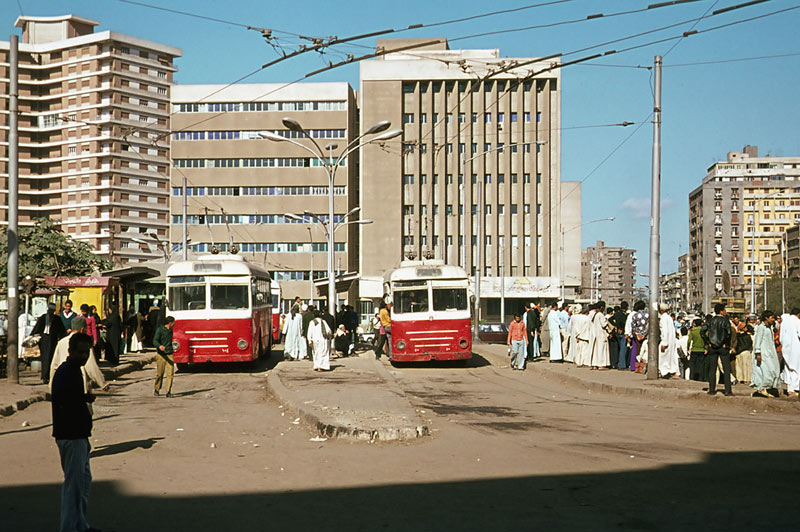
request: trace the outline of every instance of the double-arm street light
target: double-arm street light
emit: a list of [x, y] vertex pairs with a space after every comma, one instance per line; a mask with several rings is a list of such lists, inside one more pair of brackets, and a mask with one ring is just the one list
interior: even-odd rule
[[[561, 221], [561, 237], [560, 254], [561, 276], [561, 288], [560, 293], [562, 302], [565, 302], [565, 234], [590, 224], [607, 221], [613, 222], [616, 217], [608, 217], [606, 218], [596, 219], [582, 223], [565, 231], [564, 228], [563, 218]], [[591, 274], [594, 275], [594, 269]]]
[[[286, 129], [299, 133], [312, 142], [313, 148], [297, 141], [272, 132], [263, 132], [259, 134], [261, 138], [277, 142], [289, 142], [311, 153], [320, 165], [325, 169], [328, 179], [328, 219], [326, 223], [315, 215], [306, 211], [305, 215], [314, 219], [321, 225], [328, 239], [328, 303], [330, 312], [335, 312], [336, 294], [334, 268], [335, 264], [334, 245], [334, 233], [336, 229], [345, 223], [334, 224], [334, 181], [337, 170], [349, 154], [365, 145], [375, 142], [385, 141], [401, 135], [403, 130], [397, 129], [387, 131], [392, 123], [388, 121], [381, 121], [375, 124], [344, 147], [334, 159], [333, 151], [339, 148], [335, 143], [330, 143], [325, 146], [328, 155], [312, 136], [305, 130], [297, 120], [288, 117], [281, 120]], [[287, 218], [306, 222], [305, 218], [287, 213]], [[358, 212], [357, 208], [350, 211], [345, 217]], [[367, 220], [359, 220], [354, 223], [372, 223]], [[377, 135], [369, 139], [362, 140], [366, 135]]]
[[156, 233], [152, 232], [142, 234], [143, 237], [147, 237], [148, 240], [132, 237], [129, 239], [140, 244], [143, 244], [149, 247], [155, 242], [157, 249], [162, 252], [165, 264], [169, 261], [170, 252], [168, 248], [168, 242], [162, 241]]

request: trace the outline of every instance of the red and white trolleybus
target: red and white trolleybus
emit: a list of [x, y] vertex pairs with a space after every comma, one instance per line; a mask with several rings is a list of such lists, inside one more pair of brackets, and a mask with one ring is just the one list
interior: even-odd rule
[[465, 270], [456, 266], [446, 265], [441, 261], [427, 260], [423, 261], [403, 261], [400, 267], [386, 273], [384, 277], [384, 289], [392, 300], [391, 321], [392, 360], [397, 362], [439, 360], [462, 360], [472, 358], [470, 295], [469, 279]]
[[175, 263], [168, 268], [166, 276], [167, 290], [167, 314], [176, 318], [173, 334], [174, 359], [176, 363], [231, 362], [251, 361], [271, 352], [272, 342], [271, 279], [267, 271], [244, 260], [241, 256], [228, 254], [204, 255], [195, 260]]
[[280, 343], [281, 335], [282, 334], [281, 327], [281, 288], [278, 282], [272, 282], [271, 287], [272, 322], [272, 338], [273, 344]]

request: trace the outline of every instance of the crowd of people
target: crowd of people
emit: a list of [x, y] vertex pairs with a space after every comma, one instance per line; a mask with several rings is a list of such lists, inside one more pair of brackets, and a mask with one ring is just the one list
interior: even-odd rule
[[[341, 341], [338, 345], [344, 347], [344, 355], [350, 355], [354, 343], [350, 341], [355, 328], [352, 324], [351, 307], [343, 307], [335, 319], [323, 306], [317, 309], [315, 305], [302, 303], [299, 295], [294, 301], [288, 314], [282, 316], [281, 328], [284, 345], [284, 359], [288, 361], [305, 359], [307, 356], [313, 360], [313, 371], [330, 371], [331, 342], [335, 336], [345, 337], [346, 346], [342, 346]], [[356, 325], [358, 320], [356, 315]]]
[[[738, 382], [751, 385], [755, 397], [777, 397], [782, 393], [797, 398], [800, 387], [800, 307], [779, 317], [767, 310], [759, 316], [728, 315], [724, 305], [720, 303], [715, 305], [713, 314], [693, 319], [671, 313], [666, 305], [658, 306], [658, 376], [667, 379], [686, 379], [708, 383], [707, 393], [715, 395], [718, 379], [724, 385], [724, 395], [733, 395], [732, 386]], [[555, 363], [570, 363], [595, 370], [615, 369], [640, 373], [646, 373], [648, 361], [649, 315], [644, 301], [637, 301], [630, 312], [627, 301], [610, 308], [603, 300], [587, 306], [553, 303], [543, 309], [539, 301], [524, 305], [523, 312], [515, 314], [508, 328], [507, 341], [512, 370], [524, 370], [528, 362], [545, 359]]]

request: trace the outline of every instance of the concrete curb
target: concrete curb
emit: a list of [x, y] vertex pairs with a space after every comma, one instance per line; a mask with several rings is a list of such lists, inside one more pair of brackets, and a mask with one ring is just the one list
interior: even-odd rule
[[[150, 356], [126, 362], [114, 367], [100, 368], [106, 380], [113, 380], [125, 374], [139, 370], [151, 363], [155, 360], [156, 354]], [[26, 398], [18, 400], [11, 404], [0, 406], [0, 417], [6, 417], [14, 414], [37, 402], [46, 401], [50, 401], [50, 396], [49, 392], [36, 392]]]
[[[298, 394], [284, 386], [280, 378], [280, 367], [275, 367], [267, 377], [267, 393], [273, 397], [293, 414], [301, 418], [303, 422], [314, 428], [323, 437], [347, 439], [359, 441], [403, 441], [414, 440], [430, 434], [429, 428], [424, 425], [414, 426], [413, 425], [377, 428], [352, 426], [346, 425], [331, 417], [314, 411], [303, 404]], [[377, 362], [381, 368], [390, 386], [398, 389], [393, 377]]]
[[692, 391], [663, 387], [657, 385], [642, 387], [629, 387], [591, 381], [575, 376], [551, 370], [545, 366], [546, 362], [529, 363], [527, 367], [545, 378], [569, 385], [578, 386], [593, 392], [648, 398], [689, 401], [703, 403], [723, 404], [727, 406], [737, 406], [771, 412], [800, 411], [800, 401], [775, 400], [756, 398], [749, 396], [742, 396], [726, 397], [719, 390], [716, 395], [710, 396], [702, 390]]

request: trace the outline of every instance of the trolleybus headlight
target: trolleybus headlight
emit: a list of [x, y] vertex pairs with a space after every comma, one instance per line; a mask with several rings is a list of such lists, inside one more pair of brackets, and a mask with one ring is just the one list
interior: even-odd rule
[[403, 350], [406, 348], [406, 344], [404, 341], [400, 340], [401, 341], [398, 341], [396, 345], [398, 350]]
[[459, 347], [463, 349], [465, 349], [468, 347], [469, 343], [467, 339], [465, 338], [461, 338], [459, 341]]
[[248, 342], [244, 339], [239, 339], [237, 345], [240, 350], [245, 350], [248, 346]]
[[172, 344], [173, 351], [178, 351], [180, 348], [180, 343], [177, 341], [173, 341]]

